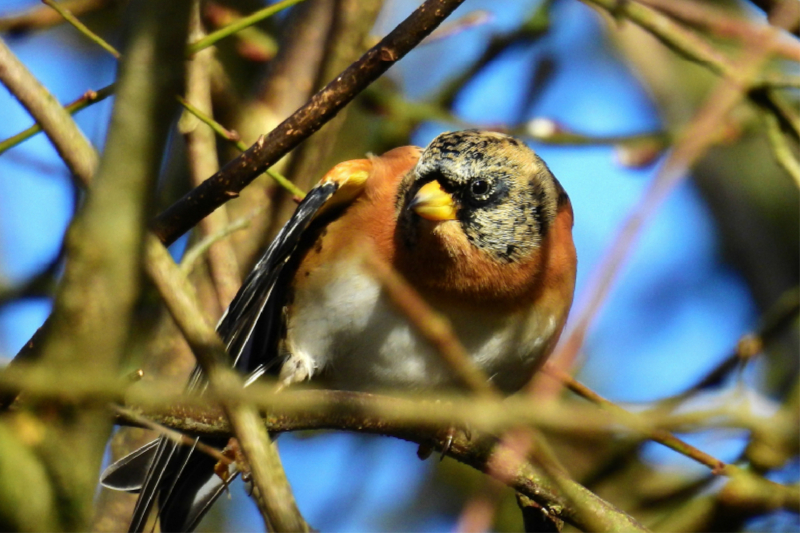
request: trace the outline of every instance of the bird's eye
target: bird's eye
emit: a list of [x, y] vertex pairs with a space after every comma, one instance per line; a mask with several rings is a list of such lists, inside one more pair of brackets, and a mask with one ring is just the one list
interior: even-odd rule
[[482, 179], [476, 179], [471, 183], [470, 188], [471, 192], [473, 196], [480, 197], [485, 196], [489, 192], [491, 187], [489, 181]]

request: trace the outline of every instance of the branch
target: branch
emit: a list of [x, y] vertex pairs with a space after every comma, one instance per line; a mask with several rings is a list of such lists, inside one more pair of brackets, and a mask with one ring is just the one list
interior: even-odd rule
[[[38, 8], [30, 13], [32, 19], [50, 21], [54, 24], [66, 20], [73, 24], [79, 31], [118, 58], [119, 54], [114, 48], [76, 19], [74, 15], [80, 11], [86, 11], [108, 2], [110, 0], [68, 0], [58, 3], [51, 0], [47, 0], [49, 6], [56, 10], [55, 14], [50, 8]], [[71, 114], [103, 100], [112, 94], [114, 90], [114, 83], [96, 91], [87, 91], [85, 95], [74, 102], [64, 107]], [[41, 130], [39, 124], [35, 124], [29, 128], [5, 140], [0, 142], [0, 154], [26, 140]], [[201, 43], [196, 42], [187, 46], [186, 54], [191, 55], [211, 46], [224, 36]], [[259, 16], [250, 23], [254, 23], [281, 10], [269, 7], [254, 13], [251, 17]], [[231, 34], [235, 31], [241, 31], [243, 27], [232, 28], [227, 26], [214, 34], [222, 33]], [[2, 31], [4, 19], [0, 19], [0, 31]], [[283, 2], [281, 8], [289, 7], [288, 2]]]
[[255, 12], [247, 16], [239, 18], [230, 24], [216, 31], [201, 38], [198, 38], [187, 47], [187, 56], [190, 56], [204, 49], [214, 45], [221, 40], [226, 38], [260, 22], [281, 11], [303, 1], [304, 0], [284, 0], [270, 5]]
[[371, 254], [369, 247], [365, 242], [363, 260], [370, 273], [377, 280], [388, 295], [390, 300], [427, 341], [436, 348], [437, 352], [467, 389], [479, 394], [489, 396], [498, 396], [497, 390], [493, 387], [484, 373], [473, 361], [455, 334], [446, 318], [432, 309], [413, 288], [389, 264], [378, 258], [377, 254]]
[[764, 108], [760, 109], [765, 126], [767, 136], [774, 156], [776, 161], [786, 172], [794, 182], [797, 187], [800, 188], [800, 163], [794, 153], [789, 141], [782, 131], [779, 118], [775, 114]]
[[[543, 506], [553, 515], [587, 531], [647, 531], [638, 522], [566, 476], [552, 481], [550, 472], [546, 473], [527, 462], [519, 463], [516, 450], [512, 450], [490, 435], [472, 431], [469, 438], [457, 434], [447, 451], [449, 456], [497, 479]], [[305, 407], [296, 411], [297, 415], [288, 415], [267, 407], [266, 425], [272, 433], [289, 431], [335, 429], [390, 436], [420, 444], [431, 445], [431, 436], [439, 428], [425, 422], [419, 423], [417, 414], [440, 412], [442, 423], [446, 425], [449, 416], [464, 410], [444, 402], [430, 402], [423, 404], [402, 399], [339, 391], [286, 392], [274, 395], [278, 402], [283, 395], [301, 401], [317, 397], [316, 408]], [[147, 417], [163, 425], [198, 435], [213, 436], [229, 436], [232, 428], [218, 410], [210, 409], [204, 410], [179, 407], [158, 413], [150, 411], [145, 412]], [[579, 504], [572, 506], [561, 494], [562, 485]], [[503, 402], [483, 400], [480, 405], [499, 404]], [[122, 422], [137, 425], [136, 421], [122, 418]], [[247, 395], [254, 399], [255, 388]], [[437, 450], [442, 451], [441, 445], [436, 443]]]
[[198, 187], [191, 191], [156, 218], [152, 229], [163, 243], [170, 244], [209, 213], [239, 193], [243, 188], [270, 166], [313, 133], [334, 116], [359, 93], [430, 34], [447, 16], [465, 0], [428, 0], [379, 43], [319, 92], [307, 103], [265, 137], [261, 138], [243, 154], [232, 161]]
[[[239, 134], [235, 131], [227, 129], [212, 118], [183, 98], [178, 95], [178, 100], [184, 108], [198, 119], [207, 125], [219, 136], [234, 146], [241, 152], [245, 152], [248, 148], [241, 140]], [[305, 196], [305, 193], [285, 177], [274, 169], [271, 168], [266, 170], [266, 174], [270, 176], [275, 182], [299, 200]]]
[[[727, 475], [733, 475], [740, 470], [732, 464], [726, 464], [720, 460], [679, 439], [669, 432], [662, 429], [651, 431], [645, 430], [646, 437], [663, 445], [710, 468], [714, 474]], [[573, 392], [604, 409], [609, 410], [622, 417], [627, 417], [631, 414], [621, 407], [601, 396], [556, 367], [552, 365], [545, 365], [543, 372], [564, 384]]]
[[[200, 124], [198, 120], [190, 115], [184, 114], [179, 123], [179, 128], [186, 138], [187, 162], [192, 183], [199, 186], [205, 177], [219, 169], [215, 131]], [[242, 281], [238, 261], [229, 240], [220, 239], [213, 242], [209, 247], [206, 257], [220, 309], [226, 309], [241, 286]], [[212, 114], [210, 67], [213, 60], [213, 50], [202, 50], [192, 56], [191, 60], [186, 62], [186, 100], [194, 102], [193, 108], [202, 113]], [[199, 227], [203, 238], [218, 233], [229, 225], [227, 209], [223, 206], [210, 214], [200, 222]], [[190, 22], [190, 39], [201, 39], [205, 34], [201, 19], [199, 2], [194, 0]]]
[[261, 210], [257, 210], [249, 214], [231, 222], [226, 226], [221, 228], [215, 233], [207, 235], [198, 241], [185, 251], [181, 260], [180, 266], [183, 273], [188, 276], [196, 265], [198, 260], [205, 254], [214, 243], [227, 237], [235, 232], [248, 227], [251, 223], [253, 218], [260, 214]]
[[90, 40], [102, 48], [116, 59], [120, 59], [121, 55], [115, 48], [87, 27], [65, 6], [53, 0], [40, 0], [57, 12], [70, 24]]

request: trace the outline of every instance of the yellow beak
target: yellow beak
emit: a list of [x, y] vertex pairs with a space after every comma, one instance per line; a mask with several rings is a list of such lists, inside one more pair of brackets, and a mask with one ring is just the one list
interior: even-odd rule
[[453, 197], [442, 189], [437, 181], [431, 181], [420, 188], [416, 195], [411, 202], [410, 207], [416, 214], [426, 219], [435, 221], [454, 220], [457, 218]]

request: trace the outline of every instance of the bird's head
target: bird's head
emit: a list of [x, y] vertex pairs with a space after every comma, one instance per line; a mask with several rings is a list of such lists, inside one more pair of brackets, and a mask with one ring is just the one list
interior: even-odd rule
[[561, 203], [567, 200], [563, 189], [543, 161], [522, 142], [510, 136], [495, 132], [469, 130], [440, 134], [424, 150], [414, 168], [403, 180], [397, 200], [400, 238], [405, 246], [414, 247], [432, 238], [453, 255], [465, 255], [468, 251], [459, 247], [466, 246], [490, 260], [501, 264], [525, 261], [535, 253], [553, 223]]

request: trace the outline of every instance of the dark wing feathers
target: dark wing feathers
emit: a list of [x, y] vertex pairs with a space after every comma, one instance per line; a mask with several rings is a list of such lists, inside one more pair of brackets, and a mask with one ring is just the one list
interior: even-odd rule
[[[263, 373], [265, 368], [277, 362], [276, 344], [285, 291], [275, 290], [285, 266], [293, 256], [304, 233], [320, 210], [339, 188], [340, 184], [334, 181], [325, 181], [311, 190], [299, 205], [292, 217], [281, 230], [247, 278], [217, 326], [217, 331], [225, 343], [234, 367], [244, 373]], [[193, 447], [179, 446], [165, 438], [161, 437], [112, 464], [102, 474], [100, 483], [111, 488], [140, 492], [129, 531], [143, 531], [155, 500], [159, 502], [162, 531], [191, 531], [224, 489], [224, 483], [213, 471], [215, 461], [207, 455], [195, 452]], [[189, 390], [199, 390], [206, 385], [200, 368], [195, 368], [189, 383]], [[266, 339], [270, 345], [251, 351], [248, 345], [258, 324], [259, 340]], [[225, 441], [210, 441], [213, 446], [224, 447]], [[146, 476], [141, 474], [146, 467]]]
[[244, 372], [251, 372], [259, 363], [264, 365], [265, 361], [243, 361], [241, 357], [255, 327], [262, 315], [266, 325], [276, 322], [282, 311], [283, 303], [270, 298], [274, 291], [276, 282], [295, 251], [303, 234], [324, 204], [332, 197], [339, 187], [338, 183], [326, 182], [312, 189], [298, 206], [290, 220], [282, 228], [257, 264], [250, 273], [218, 324], [217, 331], [225, 342], [235, 367]]

